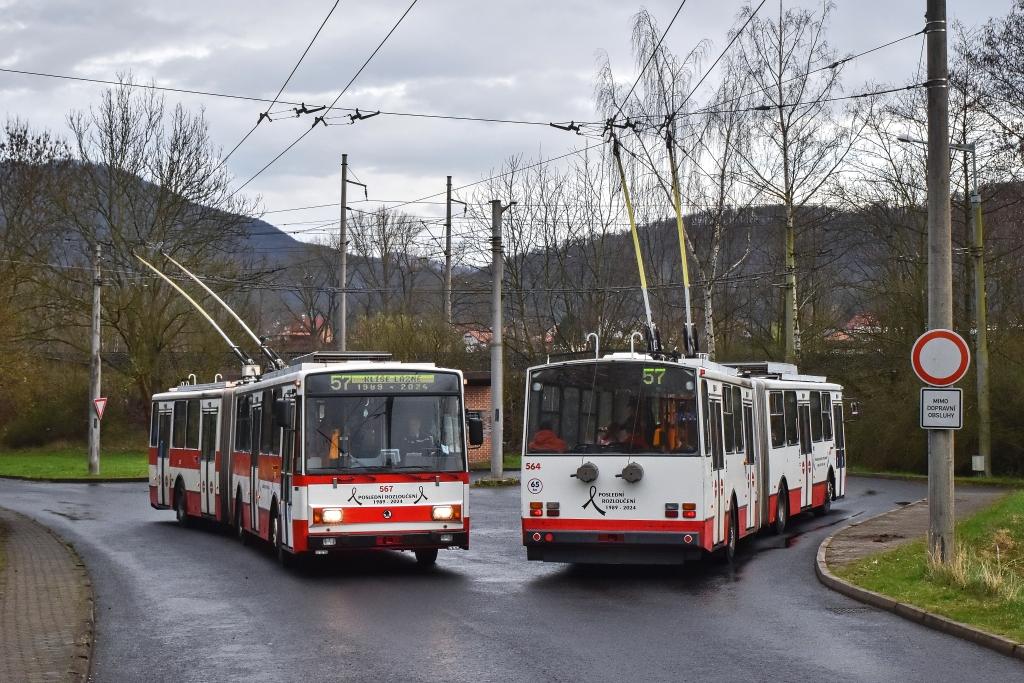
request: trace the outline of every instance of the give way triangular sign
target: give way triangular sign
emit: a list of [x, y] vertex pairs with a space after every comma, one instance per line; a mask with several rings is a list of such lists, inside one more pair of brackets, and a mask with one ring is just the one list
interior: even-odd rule
[[93, 400], [94, 408], [98, 418], [102, 420], [105, 409], [107, 402], [107, 397], [101, 397]]

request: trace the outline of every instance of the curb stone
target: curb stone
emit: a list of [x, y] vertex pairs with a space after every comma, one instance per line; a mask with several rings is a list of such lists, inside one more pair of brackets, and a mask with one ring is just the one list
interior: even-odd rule
[[819, 546], [816, 557], [815, 572], [820, 582], [829, 588], [855, 600], [883, 610], [888, 611], [908, 620], [993, 650], [1002, 654], [1024, 661], [1024, 644], [953, 620], [908, 604], [899, 602], [882, 594], [859, 587], [836, 576], [829, 569], [825, 561], [826, 553], [835, 536], [842, 532], [860, 525], [875, 518], [871, 518], [850, 525], [825, 539]]

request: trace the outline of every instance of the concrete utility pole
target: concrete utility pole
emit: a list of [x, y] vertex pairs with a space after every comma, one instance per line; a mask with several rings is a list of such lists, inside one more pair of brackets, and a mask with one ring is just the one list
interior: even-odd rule
[[336, 348], [340, 351], [345, 351], [347, 347], [347, 212], [347, 173], [348, 169], [347, 154], [342, 154], [341, 172], [340, 227], [339, 255], [340, 259], [339, 276], [339, 301], [336, 307], [336, 318], [334, 326]]
[[101, 288], [102, 284], [100, 258], [101, 260], [101, 246], [97, 243], [94, 248], [93, 275], [93, 294], [91, 328], [90, 397], [90, 403], [88, 407], [89, 425], [89, 436], [88, 469], [90, 475], [98, 475], [100, 471], [100, 418], [97, 412], [97, 401], [101, 396]]
[[989, 362], [987, 336], [987, 305], [984, 251], [983, 217], [977, 167], [977, 152], [975, 142], [961, 147], [972, 155], [973, 190], [970, 198], [973, 240], [971, 251], [974, 261], [974, 302], [977, 333], [975, 354], [978, 410], [978, 448], [984, 464], [984, 475], [988, 477], [992, 476], [991, 450], [991, 419], [989, 395]]
[[[946, 0], [927, 0], [926, 24], [927, 36], [927, 92], [928, 142], [927, 191], [928, 213], [928, 329], [952, 329], [952, 278], [950, 182], [949, 159], [947, 29]], [[928, 480], [929, 524], [928, 542], [930, 555], [937, 562], [946, 564], [953, 558], [955, 551], [953, 482], [953, 431], [928, 429], [928, 450], [929, 476]]]
[[491, 347], [491, 405], [492, 409], [491, 460], [491, 475], [494, 479], [503, 477], [503, 377], [502, 308], [503, 258], [502, 235], [502, 214], [516, 202], [502, 207], [500, 200], [492, 200], [492, 311], [493, 317]]
[[444, 314], [446, 323], [450, 326], [453, 320], [452, 309], [452, 176], [448, 175], [446, 183], [446, 208], [445, 241], [444, 290]]

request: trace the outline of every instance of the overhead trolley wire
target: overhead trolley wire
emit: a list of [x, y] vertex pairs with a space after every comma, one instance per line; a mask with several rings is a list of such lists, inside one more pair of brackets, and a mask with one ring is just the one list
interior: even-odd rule
[[257, 128], [264, 119], [272, 121], [271, 116], [271, 111], [306, 56], [340, 2], [340, 0], [335, 0], [335, 2], [294, 66], [265, 111], [260, 114], [256, 122], [250, 129], [218, 164], [218, 167], [223, 166], [237, 150], [241, 147]]
[[[333, 108], [380, 50], [416, 4], [419, 0], [413, 0], [381, 41], [327, 108]], [[235, 195], [259, 176], [302, 140], [315, 128], [318, 123], [326, 123], [324, 116], [317, 116], [314, 121], [313, 125], [304, 132], [269, 162], [232, 192], [231, 196]]]

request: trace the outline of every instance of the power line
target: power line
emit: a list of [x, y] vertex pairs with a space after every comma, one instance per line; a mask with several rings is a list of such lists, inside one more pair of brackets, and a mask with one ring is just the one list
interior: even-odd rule
[[281, 86], [274, 98], [264, 112], [260, 114], [256, 122], [252, 127], [218, 164], [218, 168], [226, 163], [229, 159], [253, 133], [264, 119], [271, 120], [270, 115], [271, 110], [276, 103], [298, 68], [306, 56], [322, 30], [333, 13], [341, 0], [336, 0], [334, 4], [308, 44], [302, 54]]
[[[419, 0], [413, 0], [410, 4], [377, 46], [356, 72], [334, 100], [328, 105], [328, 109], [333, 108], [383, 46], [416, 4]], [[313, 125], [297, 138], [269, 162], [232, 192], [231, 196], [235, 195], [265, 171], [309, 134], [320, 122], [326, 123], [324, 117], [320, 116], [315, 118]]]

